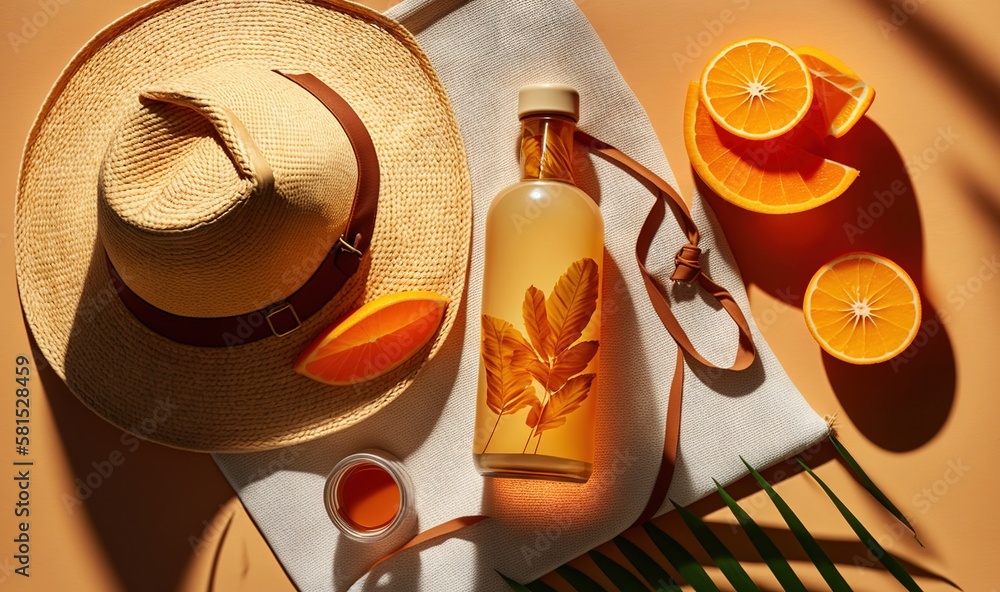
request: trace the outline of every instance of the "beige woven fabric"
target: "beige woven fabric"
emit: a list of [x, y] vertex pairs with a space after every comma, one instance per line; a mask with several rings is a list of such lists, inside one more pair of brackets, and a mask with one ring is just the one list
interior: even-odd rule
[[[440, 349], [458, 315], [464, 289], [471, 228], [471, 187], [462, 143], [452, 108], [429, 62], [405, 29], [376, 13], [338, 0], [161, 0], [141, 8], [104, 30], [79, 53], [55, 84], [29, 136], [23, 161], [16, 207], [16, 265], [23, 308], [41, 351], [75, 394], [91, 409], [121, 428], [170, 446], [209, 451], [248, 451], [293, 444], [335, 432], [368, 417], [403, 392], [424, 363]], [[359, 169], [342, 130], [318, 100], [271, 70], [311, 73], [339, 93], [355, 110], [372, 136], [381, 171], [377, 220], [369, 256], [339, 294], [293, 333], [234, 347], [205, 348], [178, 344], [147, 329], [125, 309], [108, 280], [104, 247], [129, 287], [160, 309], [186, 316], [224, 316], [249, 312], [287, 296], [311, 275], [343, 228]], [[440, 331], [428, 348], [393, 372], [353, 387], [328, 387], [292, 372], [293, 363], [306, 344], [353, 306], [399, 290], [432, 290], [452, 299]], [[261, 176], [259, 155], [273, 171], [273, 187]]]

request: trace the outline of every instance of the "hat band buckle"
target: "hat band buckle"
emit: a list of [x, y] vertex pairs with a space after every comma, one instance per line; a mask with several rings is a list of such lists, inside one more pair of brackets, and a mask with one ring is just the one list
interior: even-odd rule
[[[282, 337], [291, 333], [298, 329], [301, 325], [301, 321], [293, 305], [289, 302], [285, 302], [265, 315], [265, 319], [268, 326], [274, 336]], [[291, 315], [291, 319], [294, 321], [294, 325], [285, 330], [279, 330], [275, 325], [274, 317], [287, 311]]]

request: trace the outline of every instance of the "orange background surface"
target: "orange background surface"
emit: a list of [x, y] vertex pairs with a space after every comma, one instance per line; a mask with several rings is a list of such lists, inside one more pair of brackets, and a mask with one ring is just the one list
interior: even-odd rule
[[[767, 36], [794, 46], [815, 45], [839, 57], [876, 88], [877, 96], [868, 118], [838, 145], [844, 161], [863, 171], [851, 190], [828, 207], [795, 217], [752, 216], [708, 196], [735, 250], [749, 288], [754, 317], [772, 348], [808, 401], [820, 414], [837, 414], [841, 439], [914, 523], [926, 548], [921, 549], [865, 494], [839, 462], [823, 462], [818, 472], [892, 553], [904, 560], [926, 590], [1000, 590], [995, 558], [1000, 525], [994, 498], [1000, 475], [995, 456], [1000, 449], [996, 380], [1000, 338], [1000, 177], [994, 177], [1000, 157], [1000, 5], [993, 0], [842, 0], [838, 2], [775, 0], [577, 0], [648, 112], [685, 195], [695, 186], [682, 143], [681, 118], [685, 89], [711, 54], [730, 42], [747, 36]], [[0, 510], [0, 585], [3, 589], [99, 591], [130, 590], [291, 590], [292, 586], [210, 457], [145, 443], [134, 444], [86, 410], [36, 356], [32, 386], [31, 578], [14, 575], [14, 461], [13, 379], [1, 399], [9, 408], [0, 418]], [[0, 357], [13, 375], [16, 356], [32, 352], [14, 282], [12, 210], [21, 148], [34, 117], [52, 83], [75, 52], [102, 27], [142, 3], [138, 0], [4, 0], [0, 13], [3, 125], [0, 147], [0, 189], [5, 205], [0, 220]], [[823, 355], [809, 335], [800, 312], [802, 290], [812, 271], [829, 256], [859, 248], [893, 257], [913, 275], [925, 297], [924, 335], [902, 363], [854, 368]], [[803, 519], [857, 590], [890, 590], [898, 587], [881, 570], [864, 568], [865, 551], [815, 483], [782, 464], [778, 490]], [[742, 506], [772, 533], [811, 589], [825, 589], [762, 492], [739, 486]], [[770, 591], [779, 589], [724, 509], [711, 499], [694, 507]], [[75, 489], [84, 481], [119, 453], [123, 461], [92, 490]], [[675, 516], [657, 520], [691, 550], [697, 547]], [[877, 196], [898, 182], [890, 207], [877, 208]], [[586, 558], [575, 563], [610, 587]], [[370, 0], [366, 4], [381, 10], [395, 2]], [[830, 455], [822, 450], [811, 462], [819, 464]], [[545, 578], [559, 589], [566, 589], [558, 578]], [[708, 571], [726, 589], [718, 571]]]

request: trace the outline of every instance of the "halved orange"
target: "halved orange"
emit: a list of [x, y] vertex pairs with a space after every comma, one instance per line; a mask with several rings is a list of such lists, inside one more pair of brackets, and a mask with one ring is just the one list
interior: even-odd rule
[[295, 364], [295, 371], [320, 382], [333, 385], [347, 385], [375, 378], [395, 369], [417, 352], [436, 334], [449, 299], [434, 292], [420, 291], [409, 291], [385, 295], [366, 304], [325, 332], [302, 352]]
[[812, 154], [780, 138], [762, 141], [747, 140], [727, 132], [712, 119], [700, 97], [699, 84], [693, 81], [689, 87], [685, 109], [684, 135], [686, 148], [692, 165], [703, 181], [721, 197], [744, 209], [765, 213], [792, 213], [814, 208], [835, 198], [848, 188], [859, 173], [856, 169]]
[[873, 364], [888, 360], [904, 351], [912, 342], [920, 329], [921, 315], [920, 297], [914, 282], [902, 268], [890, 260], [871, 253], [858, 252], [841, 256], [820, 268], [809, 283], [804, 296], [803, 310], [808, 328], [821, 347], [832, 356], [852, 364]]
[[702, 73], [701, 84], [702, 99], [712, 119], [730, 133], [746, 139], [763, 140], [778, 137], [793, 128], [808, 112], [814, 96], [812, 78], [802, 59], [790, 48], [778, 42], [762, 38], [751, 38], [739, 41], [723, 49], [710, 60]]
[[842, 137], [863, 117], [874, 100], [875, 92], [873, 88], [861, 79], [848, 67], [832, 55], [813, 47], [800, 47], [795, 50], [810, 71], [813, 82], [815, 98], [827, 126], [827, 133], [834, 137]]

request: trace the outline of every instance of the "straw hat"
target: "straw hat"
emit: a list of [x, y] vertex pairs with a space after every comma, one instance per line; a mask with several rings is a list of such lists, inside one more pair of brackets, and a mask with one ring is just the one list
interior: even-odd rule
[[[22, 305], [39, 347], [57, 373], [89, 408], [120, 428], [166, 445], [202, 451], [249, 451], [294, 444], [344, 429], [366, 418], [397, 397], [441, 346], [456, 318], [464, 286], [471, 230], [471, 187], [458, 126], [442, 85], [411, 35], [394, 22], [368, 9], [337, 0], [160, 0], [139, 9], [104, 30], [77, 55], [54, 86], [27, 140], [19, 183], [16, 211], [16, 266]], [[293, 362], [306, 345], [337, 319], [369, 300], [400, 290], [432, 290], [452, 299], [439, 332], [427, 347], [392, 373], [348, 387], [326, 386], [294, 373]]]

